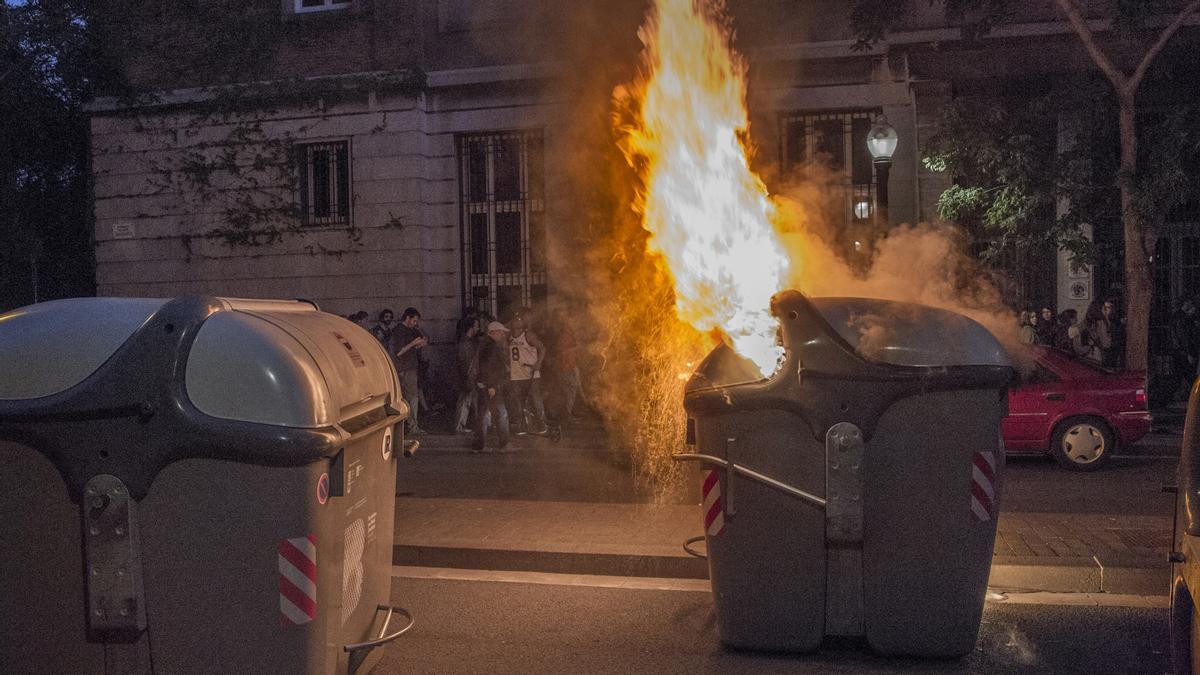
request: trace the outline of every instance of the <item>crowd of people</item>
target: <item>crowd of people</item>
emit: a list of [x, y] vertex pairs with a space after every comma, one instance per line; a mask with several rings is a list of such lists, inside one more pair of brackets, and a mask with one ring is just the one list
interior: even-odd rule
[[1118, 314], [1116, 301], [1112, 299], [1094, 301], [1090, 303], [1081, 322], [1076, 309], [1068, 309], [1056, 315], [1050, 307], [1044, 307], [1037, 311], [1028, 309], [1020, 313], [1021, 340], [1025, 343], [1051, 347], [1109, 368], [1117, 368], [1121, 366], [1124, 344], [1124, 321]]
[[[516, 309], [507, 326], [494, 317], [468, 306], [457, 323], [453, 385], [457, 398], [452, 412], [455, 433], [475, 435], [474, 449], [483, 451], [490, 429], [495, 431], [497, 449], [507, 448], [511, 434], [549, 434], [574, 415], [575, 405], [580, 396], [581, 382], [577, 359], [578, 344], [569, 321], [560, 310], [552, 313], [545, 331], [535, 324], [535, 313], [527, 307]], [[403, 311], [398, 323], [391, 309], [380, 310], [374, 323], [369, 325], [369, 315], [361, 310], [347, 317], [373, 334], [392, 355], [401, 380], [401, 388], [409, 408], [407, 434], [425, 434], [419, 422], [422, 411], [436, 411], [440, 406], [427, 404], [431, 370], [424, 350], [430, 341], [420, 327], [421, 313], [411, 306]]]
[[[1020, 313], [1020, 333], [1022, 342], [1050, 347], [1108, 368], [1119, 369], [1123, 367], [1125, 340], [1125, 320], [1120, 314], [1117, 300], [1111, 298], [1091, 301], [1081, 322], [1076, 309], [1068, 309], [1058, 314], [1048, 307], [1043, 307], [1038, 311], [1028, 309]], [[1186, 397], [1194, 378], [1200, 376], [1200, 314], [1194, 301], [1184, 299], [1172, 314], [1168, 326], [1172, 376], [1177, 379], [1170, 393], [1172, 398]]]

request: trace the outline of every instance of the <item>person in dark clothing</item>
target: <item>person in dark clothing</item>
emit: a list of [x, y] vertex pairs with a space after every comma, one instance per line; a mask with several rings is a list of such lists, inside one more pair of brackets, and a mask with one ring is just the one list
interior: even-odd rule
[[470, 431], [466, 426], [470, 412], [475, 409], [475, 386], [478, 367], [478, 352], [480, 347], [478, 318], [473, 317], [465, 317], [459, 320], [457, 328], [456, 361], [459, 391], [459, 395], [456, 407], [456, 433], [466, 433]]
[[1170, 318], [1169, 331], [1173, 365], [1172, 372], [1176, 382], [1173, 398], [1186, 400], [1188, 396], [1195, 377], [1200, 370], [1197, 363], [1200, 358], [1200, 320], [1195, 303], [1190, 300], [1184, 300]]
[[498, 436], [498, 449], [502, 451], [507, 448], [509, 441], [509, 431], [508, 414], [505, 402], [510, 380], [508, 365], [511, 359], [509, 352], [509, 330], [500, 322], [492, 321], [487, 326], [487, 338], [483, 340], [479, 349], [477, 373], [475, 379], [477, 420], [475, 441], [472, 448], [478, 452], [484, 450], [489, 425], [494, 423]]
[[1085, 314], [1083, 330], [1083, 343], [1086, 349], [1084, 357], [1097, 364], [1103, 364], [1113, 345], [1112, 327], [1104, 311], [1104, 302], [1096, 298], [1090, 303]]
[[1109, 368], [1118, 369], [1122, 367], [1125, 342], [1124, 327], [1124, 318], [1118, 314], [1118, 301], [1114, 298], [1110, 298], [1104, 301], [1102, 308], [1102, 313], [1110, 329], [1111, 341], [1111, 347], [1104, 352], [1102, 365]]
[[1075, 357], [1080, 357], [1085, 355], [1088, 349], [1085, 345], [1083, 339], [1083, 331], [1077, 324], [1079, 315], [1075, 309], [1067, 309], [1059, 315], [1053, 345], [1057, 349]]
[[387, 346], [394, 328], [394, 314], [391, 309], [385, 308], [378, 313], [377, 322], [369, 328], [369, 332], [382, 344]]
[[391, 332], [389, 343], [389, 351], [394, 356], [397, 370], [400, 376], [402, 393], [409, 406], [408, 433], [415, 435], [424, 434], [418, 423], [418, 416], [420, 396], [418, 376], [420, 365], [419, 351], [428, 343], [428, 339], [420, 329], [420, 313], [415, 308], [409, 307], [402, 314], [400, 323]]
[[1049, 347], [1053, 347], [1057, 328], [1055, 318], [1054, 311], [1048, 307], [1043, 307], [1040, 311], [1035, 328], [1035, 343]]

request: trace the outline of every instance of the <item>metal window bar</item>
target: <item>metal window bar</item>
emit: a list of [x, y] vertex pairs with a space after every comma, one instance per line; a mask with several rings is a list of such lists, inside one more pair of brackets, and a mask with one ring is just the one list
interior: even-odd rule
[[303, 144], [299, 145], [298, 160], [300, 208], [303, 225], [311, 226], [333, 226], [349, 224], [351, 186], [349, 148], [348, 141]]
[[[529, 183], [534, 175], [541, 177], [542, 171], [533, 172], [530, 162], [541, 157], [530, 157], [529, 144], [542, 141], [540, 131], [460, 135], [458, 140], [460, 215], [464, 301], [492, 314], [499, 315], [517, 305], [531, 305], [548, 283], [545, 270], [535, 270], [533, 244], [535, 240], [545, 242], [544, 231], [534, 237], [533, 227], [544, 228], [544, 217], [533, 218], [534, 214], [544, 215], [544, 200], [533, 196], [542, 194], [542, 186]], [[516, 163], [518, 194], [516, 199], [499, 199], [497, 193], [498, 162], [503, 146], [517, 151]], [[498, 234], [498, 220], [508, 221], [507, 214], [517, 214], [516, 251], [503, 249]], [[481, 215], [486, 218], [486, 228], [477, 228], [478, 219], [472, 217]], [[478, 263], [485, 261], [486, 267], [480, 270]], [[478, 187], [484, 187], [483, 195], [476, 192]], [[480, 235], [486, 237], [485, 241], [477, 241]], [[481, 250], [487, 255], [478, 255]]]
[[294, 13], [302, 13], [323, 11], [341, 9], [350, 5], [353, 0], [294, 0], [293, 9]]
[[[871, 120], [883, 111], [877, 109], [834, 112], [796, 113], [785, 114], [780, 118], [781, 166], [787, 171], [802, 163], [815, 161], [817, 151], [817, 138], [816, 123], [824, 121], [840, 121], [842, 129], [841, 148], [843, 158], [842, 165], [838, 170], [841, 174], [842, 210], [846, 223], [871, 220], [877, 208], [877, 175], [872, 164], [870, 183], [854, 183], [854, 166], [857, 144], [866, 142], [865, 137], [856, 139], [853, 127], [855, 120]], [[803, 156], [793, 157], [791, 150], [795, 144], [792, 134], [802, 133], [804, 138], [802, 146]]]

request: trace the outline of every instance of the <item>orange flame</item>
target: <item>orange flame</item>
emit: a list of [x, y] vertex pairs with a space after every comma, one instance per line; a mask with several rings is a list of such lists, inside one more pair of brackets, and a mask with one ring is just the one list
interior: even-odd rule
[[781, 352], [775, 338], [778, 325], [768, 311], [770, 296], [786, 287], [790, 262], [773, 225], [777, 211], [762, 180], [750, 169], [746, 144], [749, 123], [746, 105], [745, 64], [731, 49], [729, 30], [715, 18], [723, 9], [721, 2], [708, 3], [715, 13], [707, 16], [697, 0], [657, 0], [638, 36], [644, 44], [641, 77], [627, 90], [617, 90], [617, 103], [632, 112], [621, 129], [620, 147], [644, 183], [635, 205], [650, 236], [649, 247], [664, 258], [674, 281], [677, 315], [700, 331], [723, 330], [737, 351], [757, 364], [763, 373], [774, 372]]

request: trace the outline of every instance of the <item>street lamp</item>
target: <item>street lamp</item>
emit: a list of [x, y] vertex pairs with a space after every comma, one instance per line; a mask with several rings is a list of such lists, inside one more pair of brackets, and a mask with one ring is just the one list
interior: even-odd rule
[[888, 124], [885, 116], [881, 114], [876, 117], [875, 123], [868, 133], [866, 143], [876, 168], [878, 208], [877, 215], [880, 224], [886, 227], [888, 223], [887, 215], [888, 203], [888, 180], [892, 157], [897, 146], [898, 136], [894, 128]]

